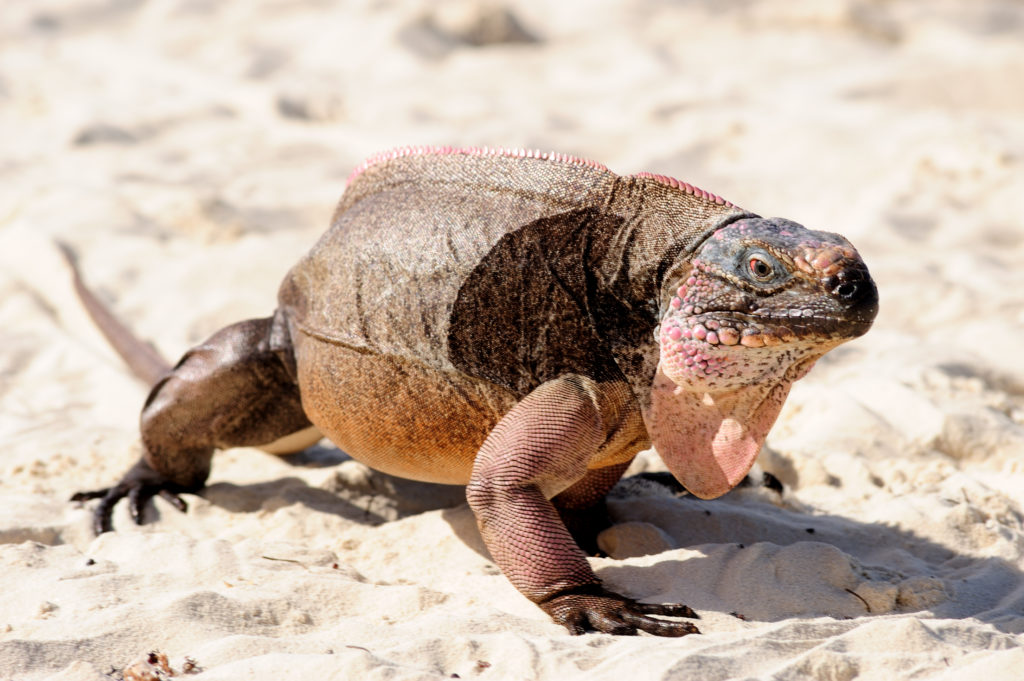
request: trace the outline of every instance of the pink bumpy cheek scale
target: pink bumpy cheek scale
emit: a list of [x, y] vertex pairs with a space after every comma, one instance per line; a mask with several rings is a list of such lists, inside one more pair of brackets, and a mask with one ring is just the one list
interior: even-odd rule
[[742, 339], [740, 332], [713, 319], [698, 322], [698, 317], [705, 311], [694, 302], [698, 299], [707, 299], [714, 284], [705, 279], [690, 275], [677, 289], [669, 304], [669, 310], [662, 321], [659, 336], [663, 369], [676, 383], [687, 383], [696, 387], [707, 382], [718, 383], [715, 379], [733, 378], [730, 374], [737, 370], [738, 352]]

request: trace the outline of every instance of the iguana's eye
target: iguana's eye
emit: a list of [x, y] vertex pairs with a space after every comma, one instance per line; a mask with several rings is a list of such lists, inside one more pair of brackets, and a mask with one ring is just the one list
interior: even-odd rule
[[762, 282], [766, 282], [772, 280], [775, 276], [775, 270], [773, 265], [763, 256], [759, 254], [750, 254], [747, 265], [750, 273], [755, 280]]

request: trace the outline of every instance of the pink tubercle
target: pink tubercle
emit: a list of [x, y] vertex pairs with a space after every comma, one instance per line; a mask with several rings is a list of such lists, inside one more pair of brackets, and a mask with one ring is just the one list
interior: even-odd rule
[[369, 157], [356, 167], [348, 177], [346, 184], [350, 183], [369, 168], [395, 159], [412, 156], [443, 155], [494, 156], [537, 159], [588, 167], [603, 171], [610, 172], [605, 165], [595, 161], [553, 151], [549, 152], [519, 148], [511, 149], [500, 147], [467, 147], [423, 145], [401, 147], [377, 153]]
[[726, 327], [721, 329], [717, 332], [721, 343], [727, 346], [733, 346], [739, 343], [740, 337], [738, 332], [732, 328]]
[[694, 196], [717, 204], [732, 207], [736, 205], [719, 196], [672, 177], [664, 175], [647, 172], [641, 172], [632, 175], [629, 177], [643, 178], [652, 180], [659, 183], [682, 191], [686, 194]]

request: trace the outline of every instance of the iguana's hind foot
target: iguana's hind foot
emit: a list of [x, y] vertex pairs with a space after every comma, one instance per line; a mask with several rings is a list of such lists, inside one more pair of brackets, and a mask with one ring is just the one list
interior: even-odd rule
[[112, 529], [111, 513], [118, 502], [127, 497], [132, 518], [140, 525], [143, 521], [143, 508], [152, 497], [160, 496], [183, 512], [187, 507], [179, 494], [200, 491], [206, 483], [214, 450], [234, 447], [267, 445], [312, 427], [304, 412], [294, 376], [291, 342], [282, 312], [273, 317], [240, 322], [219, 331], [208, 340], [188, 351], [174, 368], [160, 378], [150, 392], [141, 414], [141, 433], [145, 454], [117, 485], [107, 489], [76, 494], [71, 500], [102, 499], [94, 512], [93, 527], [98, 534]]
[[99, 498], [102, 502], [93, 510], [93, 529], [96, 535], [113, 530], [111, 518], [115, 505], [123, 498], [128, 497], [130, 514], [135, 523], [139, 525], [143, 524], [143, 510], [150, 499], [155, 496], [160, 496], [181, 512], [187, 511], [187, 504], [178, 494], [198, 491], [202, 487], [189, 488], [176, 484], [164, 478], [158, 473], [142, 457], [125, 475], [117, 485], [99, 490], [78, 492], [71, 497], [71, 501], [82, 502]]
[[590, 630], [617, 635], [636, 635], [641, 631], [660, 636], [676, 637], [701, 633], [691, 622], [680, 622], [655, 619], [652, 615], [674, 617], [700, 618], [690, 607], [680, 604], [655, 604], [641, 603], [607, 590], [596, 584], [573, 588], [556, 595], [538, 605], [556, 622], [563, 625], [574, 635], [581, 635]]

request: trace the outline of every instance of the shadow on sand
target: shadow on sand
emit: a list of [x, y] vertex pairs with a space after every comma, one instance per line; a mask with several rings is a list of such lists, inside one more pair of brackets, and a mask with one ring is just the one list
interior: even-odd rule
[[[844, 618], [918, 612], [932, 618], [973, 618], [1015, 635], [1024, 628], [1024, 575], [1016, 566], [1000, 558], [965, 554], [895, 525], [860, 521], [852, 517], [802, 512], [770, 503], [766, 490], [738, 489], [712, 502], [675, 494], [667, 487], [662, 494], [630, 495], [630, 485], [614, 490], [609, 505], [614, 522], [644, 522], [658, 527], [677, 548], [698, 548], [706, 554], [679, 559], [666, 552], [665, 559], [643, 567], [624, 563], [600, 566], [599, 574], [611, 584], [629, 584], [640, 593], [659, 594], [659, 598], [682, 601], [698, 609], [732, 611], [736, 600], [744, 601], [743, 619], [770, 622], [798, 615], [776, 605], [771, 597], [755, 602], [714, 594], [724, 562], [715, 552], [748, 550], [743, 559], [729, 557], [727, 569], [775, 570], [774, 580], [787, 583], [786, 566], [772, 556], [795, 546], [811, 565], [805, 608], [799, 615]], [[475, 552], [488, 556], [464, 497], [464, 487], [412, 481], [373, 471], [355, 487], [313, 488], [296, 476], [243, 487], [221, 482], [207, 488], [202, 495], [213, 504], [234, 513], [258, 512], [267, 499], [274, 497], [372, 526], [431, 510], [440, 510], [456, 536]], [[860, 596], [849, 596], [842, 607], [831, 608], [820, 594], [836, 590], [835, 561], [865, 578], [895, 585], [929, 579], [933, 592], [927, 602], [897, 595], [892, 608], [875, 612]], [[348, 456], [332, 446], [321, 445], [283, 459], [298, 467], [326, 467], [349, 460]]]

